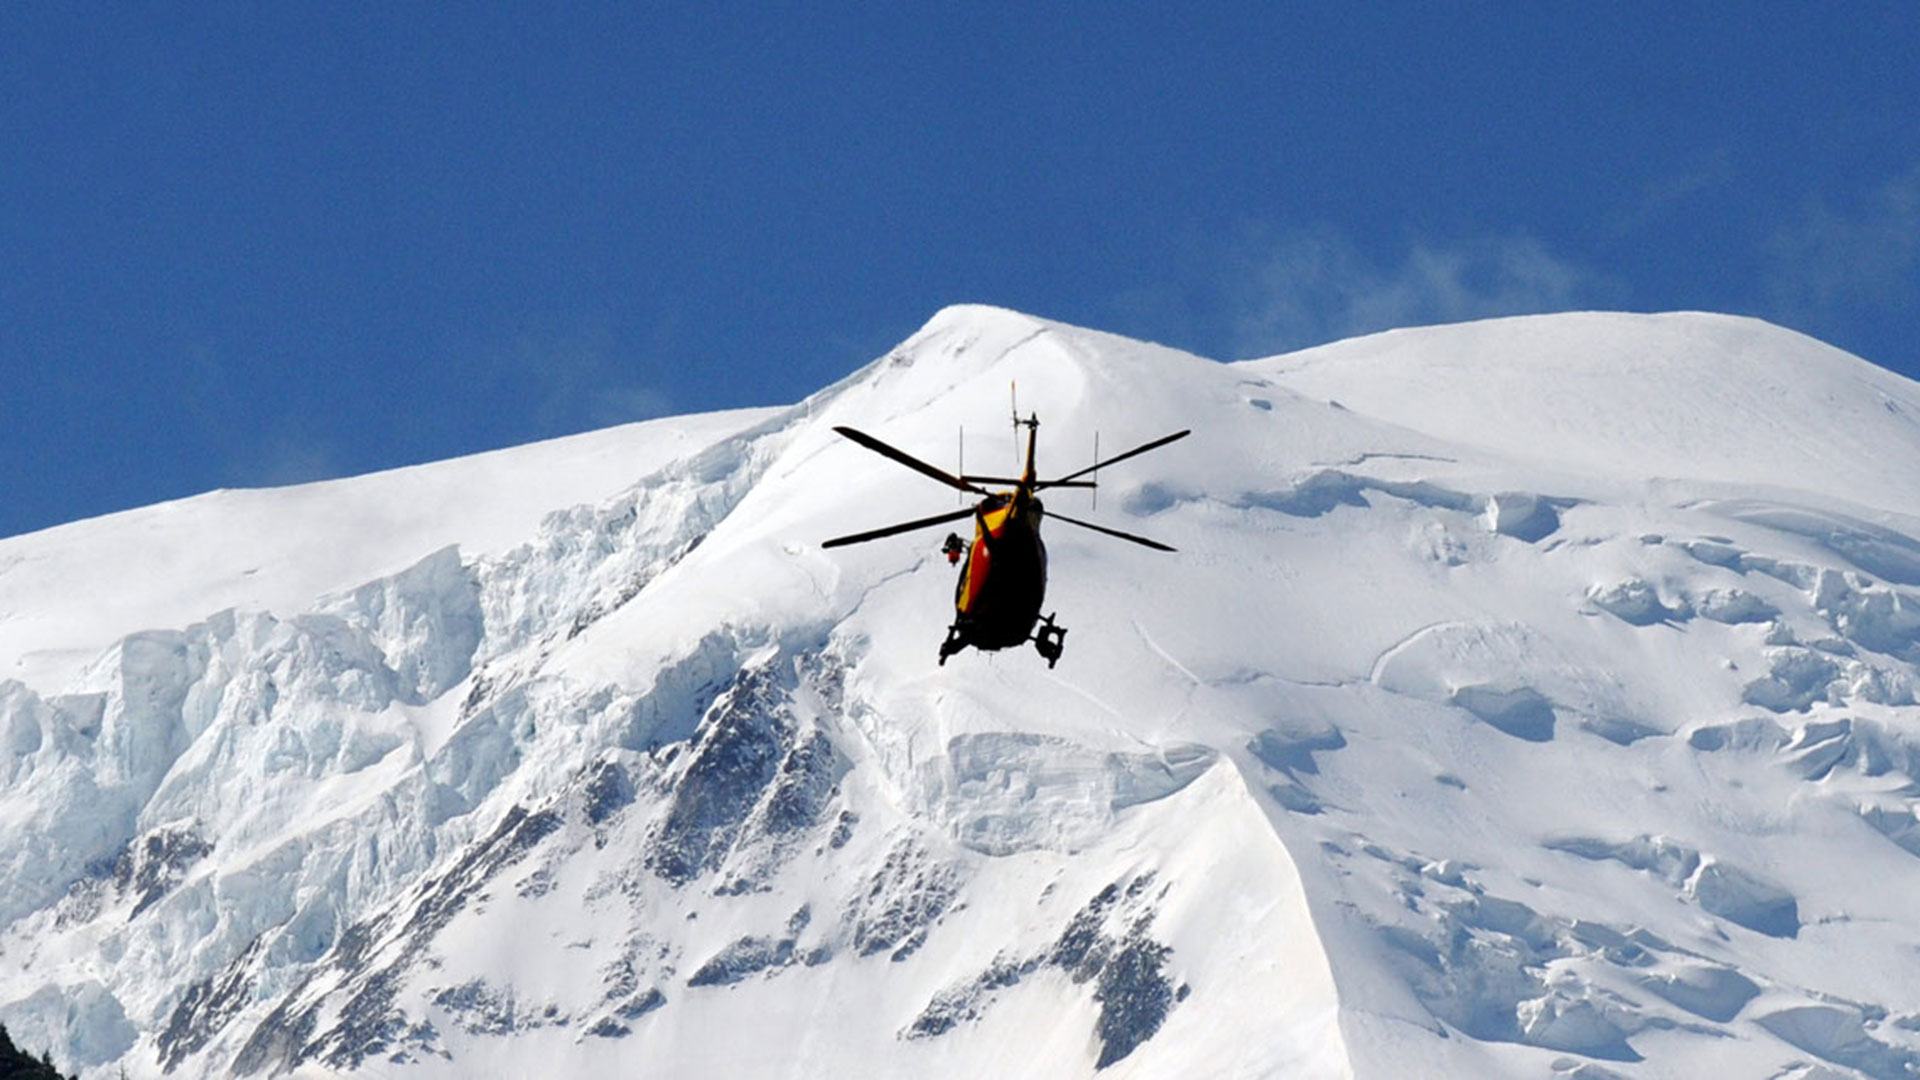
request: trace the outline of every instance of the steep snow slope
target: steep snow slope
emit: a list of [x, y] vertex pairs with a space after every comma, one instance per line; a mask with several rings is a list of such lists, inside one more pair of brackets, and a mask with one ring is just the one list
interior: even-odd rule
[[227, 606], [298, 614], [320, 596], [399, 570], [425, 552], [456, 543], [472, 554], [496, 553], [525, 541], [547, 513], [605, 499], [630, 485], [633, 479], [770, 415], [770, 410], [746, 410], [634, 424], [458, 459], [355, 478], [274, 489], [220, 491], [0, 541], [0, 676], [39, 686], [60, 686], [115, 639], [133, 629], [179, 627]]
[[[1915, 443], [1916, 387], [1774, 327], [1708, 316], [1569, 316], [1413, 331], [1233, 366], [988, 308], [952, 308], [874, 365], [794, 408], [726, 425], [603, 503], [550, 516], [525, 545], [451, 550], [368, 536], [386, 575], [339, 588], [304, 611], [217, 610], [114, 644], [69, 685], [0, 684], [0, 1021], [95, 1073], [514, 1076], [554, 1070], [662, 1075], [1892, 1077], [1920, 1073], [1919, 920], [1903, 901], [1920, 885], [1920, 550], [1916, 474], [1884, 465]], [[832, 434], [848, 423], [942, 464], [965, 424], [969, 470], [1013, 450], [998, 422], [1011, 380], [1039, 416], [1043, 472], [1085, 465], [1096, 427], [1108, 452], [1189, 425], [1192, 439], [1105, 472], [1097, 511], [1080, 492], [1050, 492], [1051, 506], [1175, 544], [1171, 557], [1054, 523], [1049, 607], [1072, 632], [1057, 670], [1025, 651], [933, 661], [952, 597], [938, 531], [823, 552], [822, 537], [953, 507], [953, 494]], [[122, 520], [71, 527], [133, 554]], [[389, 496], [350, 481], [340, 493], [376, 509]], [[1636, 380], [1603, 377], [1631, 357]]]

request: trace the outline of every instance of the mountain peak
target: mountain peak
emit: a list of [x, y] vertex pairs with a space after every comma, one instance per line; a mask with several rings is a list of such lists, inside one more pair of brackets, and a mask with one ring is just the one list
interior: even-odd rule
[[[1906, 945], [1920, 930], [1907, 898], [1920, 888], [1920, 467], [1907, 467], [1914, 386], [1777, 327], [1719, 316], [1575, 314], [1403, 331], [1235, 365], [997, 309], [956, 306], [859, 373], [791, 408], [682, 419], [310, 488], [224, 493], [0, 543], [0, 877], [0, 1023], [71, 1070], [108, 1074], [541, 1073], [1296, 1076], [1908, 1075], [1920, 1069], [1920, 1018]], [[1071, 631], [1057, 668], [1024, 648], [936, 657], [956, 594], [939, 527], [823, 550], [827, 536], [967, 511], [963, 496], [836, 433], [849, 425], [956, 473], [1018, 467], [1008, 404], [1015, 389], [1050, 475], [1188, 427], [1191, 438], [1099, 471], [1099, 491], [1049, 490], [1046, 511], [1170, 543], [1171, 555], [1051, 521], [1044, 610]]]
[[1573, 313], [1500, 319], [1372, 335], [1242, 365], [1290, 389], [1429, 434], [1553, 468], [1644, 478], [1758, 484], [1846, 501], [1864, 510], [1920, 515], [1909, 478], [1920, 469], [1920, 385], [1800, 334], [1755, 319], [1698, 313], [1661, 314]]

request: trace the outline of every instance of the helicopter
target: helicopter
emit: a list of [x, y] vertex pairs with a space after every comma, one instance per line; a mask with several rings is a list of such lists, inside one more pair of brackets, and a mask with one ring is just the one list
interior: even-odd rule
[[[1050, 518], [1157, 550], [1171, 552], [1176, 549], [1153, 540], [1046, 510], [1036, 493], [1054, 487], [1095, 488], [1098, 482], [1080, 477], [1186, 437], [1190, 428], [1159, 438], [1057, 479], [1039, 480], [1036, 469], [1037, 413], [1023, 419], [1013, 413], [1016, 439], [1020, 428], [1027, 428], [1026, 462], [1019, 480], [966, 474], [955, 476], [857, 429], [838, 425], [833, 430], [857, 444], [964, 493], [982, 496], [972, 507], [826, 540], [823, 549], [855, 544], [972, 517], [975, 537], [971, 543], [950, 532], [941, 550], [951, 565], [960, 565], [955, 594], [956, 615], [939, 650], [939, 664], [968, 646], [987, 652], [1032, 643], [1051, 669], [1062, 656], [1066, 628], [1057, 624], [1053, 613], [1041, 617], [1046, 585], [1047, 554], [1039, 532], [1043, 518]], [[1014, 485], [1012, 491], [991, 491], [981, 484]]]

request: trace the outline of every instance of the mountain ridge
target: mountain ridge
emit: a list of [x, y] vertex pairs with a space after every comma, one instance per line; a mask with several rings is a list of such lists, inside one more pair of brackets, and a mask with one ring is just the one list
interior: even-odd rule
[[[1920, 510], [1899, 478], [1920, 467], [1920, 388], [1912, 381], [1816, 340], [1755, 318], [1697, 313], [1660, 314], [1574, 313], [1478, 321], [1417, 331], [1393, 331], [1244, 364], [1319, 398], [1337, 389], [1347, 407], [1448, 439], [1591, 471], [1615, 457], [1649, 461], [1676, 479], [1754, 483], [1769, 473], [1781, 475], [1780, 486], [1840, 496], [1859, 505], [1913, 517]], [[1823, 445], [1794, 430], [1800, 417], [1815, 409], [1831, 423]], [[1870, 460], [1876, 467], [1859, 476], [1836, 464], [1844, 456], [1853, 467]], [[1710, 410], [1696, 407], [1713, 393], [1732, 396]]]
[[[1388, 371], [1422, 351], [1492, 418], [1536, 391], [1487, 374], [1566, 352], [1640, 353], [1681, 327], [1676, 356], [1760, 353], [1774, 369], [1811, 346], [1749, 323], [1697, 317], [1578, 316], [1445, 327], [1235, 364], [974, 305], [956, 307], [845, 380], [785, 409], [655, 423], [671, 443], [635, 483], [590, 504], [547, 511], [532, 539], [512, 546], [415, 550], [374, 560], [388, 569], [285, 610], [216, 606], [129, 636], [61, 686], [0, 683], [0, 1019], [66, 1067], [100, 1075], [613, 1070], [645, 1060], [668, 1076], [849, 1070], [975, 1075], [1875, 1076], [1920, 1069], [1920, 1006], [1899, 960], [1917, 927], [1897, 899], [1920, 882], [1920, 547], [1911, 478], [1821, 491], [1835, 461], [1907, 421], [1876, 403], [1850, 439], [1821, 442], [1833, 416], [1782, 411], [1810, 465], [1761, 438], [1767, 476], [1650, 477], [1675, 457], [1536, 409], [1535, 429], [1489, 423], [1462, 439], [1394, 384], [1313, 372], [1360, 354]], [[1040, 418], [1045, 471], [1089, 460], [1096, 428], [1110, 449], [1192, 425], [1194, 438], [1104, 474], [1098, 517], [1180, 549], [1173, 557], [1052, 529], [1050, 609], [1075, 630], [1057, 673], [1022, 651], [931, 662], [950, 607], [950, 574], [930, 535], [823, 552], [818, 543], [848, 529], [952, 507], [943, 491], [833, 435], [850, 423], [945, 466], [1011, 452], [1000, 431], [1009, 385]], [[1690, 390], [1665, 414], [1683, 416], [1682, 447], [1742, 419], [1743, 393]], [[485, 499], [484, 471], [450, 482], [448, 498]], [[1785, 399], [1820, 401], [1826, 367]]]

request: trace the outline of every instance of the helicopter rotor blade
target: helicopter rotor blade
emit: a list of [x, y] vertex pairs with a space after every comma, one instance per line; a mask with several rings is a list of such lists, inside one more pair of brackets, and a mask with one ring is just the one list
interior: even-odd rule
[[964, 491], [987, 496], [987, 491], [908, 454], [865, 433], [846, 426], [836, 426], [834, 430], [864, 447], [889, 458], [948, 486]]
[[975, 507], [970, 507], [925, 518], [831, 539], [822, 544], [823, 549], [865, 542], [924, 527], [956, 521], [975, 513]]
[[[986, 483], [1017, 486], [1022, 482], [1013, 478], [981, 476], [968, 474], [960, 477], [962, 480], [975, 483]], [[1055, 486], [1081, 488], [1091, 488], [1097, 486], [1091, 481], [1058, 481], [1042, 483], [1036, 486]]]
[[1069, 517], [1047, 510], [1044, 516], [1161, 551], [1174, 552], [1176, 549], [1157, 541]]
[[1086, 474], [1171, 443], [1185, 437], [1191, 433], [1191, 429], [1186, 429], [1144, 444], [1057, 479], [1039, 481], [1034, 486], [1034, 490], [1038, 491], [1049, 487], [1062, 486]]

